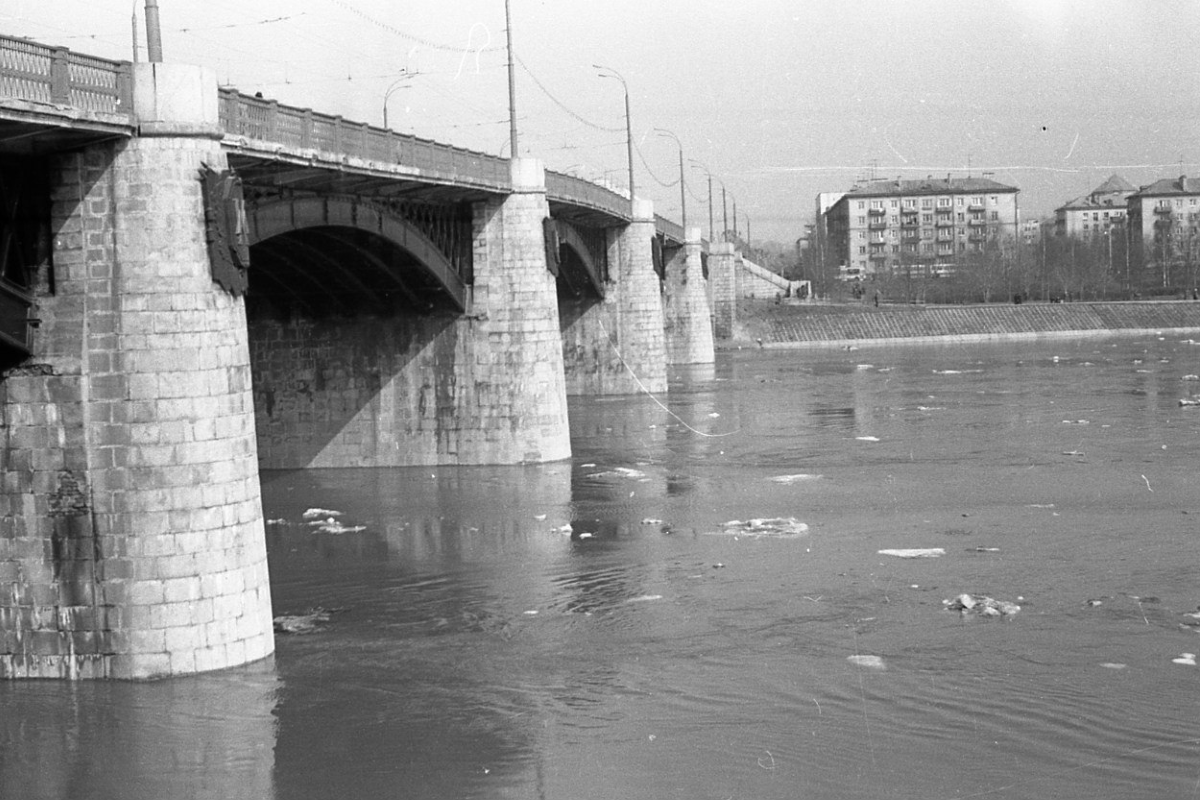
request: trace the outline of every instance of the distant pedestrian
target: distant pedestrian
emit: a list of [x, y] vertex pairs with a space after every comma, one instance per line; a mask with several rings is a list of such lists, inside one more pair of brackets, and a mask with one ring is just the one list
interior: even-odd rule
[[878, 289], [874, 293], [874, 305], [877, 309], [879, 307], [880, 295]]

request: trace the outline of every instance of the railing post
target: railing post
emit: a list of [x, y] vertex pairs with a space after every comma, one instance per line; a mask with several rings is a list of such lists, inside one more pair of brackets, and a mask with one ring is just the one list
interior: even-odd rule
[[62, 47], [57, 47], [52, 49], [50, 78], [51, 84], [51, 98], [52, 102], [66, 105], [70, 104], [70, 53], [68, 48]]
[[115, 76], [115, 89], [118, 109], [129, 115], [133, 115], [133, 95], [132, 66], [127, 62], [123, 62], [117, 65]]
[[313, 116], [314, 112], [310, 109], [305, 109], [303, 113], [301, 129], [301, 146], [305, 149], [313, 149], [314, 127]]

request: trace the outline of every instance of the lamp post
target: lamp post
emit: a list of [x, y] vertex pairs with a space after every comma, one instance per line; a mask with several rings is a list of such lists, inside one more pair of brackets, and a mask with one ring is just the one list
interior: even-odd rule
[[686, 193], [685, 175], [683, 165], [684, 159], [682, 144], [676, 135], [670, 131], [664, 129], [656, 128], [656, 133], [670, 137], [675, 141], [679, 149], [679, 173], [681, 204], [681, 222], [684, 232], [685, 240], [687, 236]]
[[630, 199], [630, 214], [632, 219], [633, 214], [635, 190], [634, 175], [633, 146], [629, 91], [625, 79], [615, 70], [611, 68], [593, 64], [594, 69], [603, 70], [599, 73], [600, 77], [613, 77], [620, 81], [624, 91], [627, 153], [629, 191]]
[[508, 60], [507, 71], [509, 102], [510, 132], [510, 159], [518, 159], [518, 137], [516, 117], [515, 78], [515, 59], [513, 54], [511, 17], [509, 0], [505, 0], [506, 35]]
[[[709, 221], [709, 240], [715, 242], [715, 236], [713, 214], [713, 189], [712, 185], [714, 178], [712, 174], [702, 162], [694, 159], [688, 159], [693, 166], [698, 168], [704, 171], [708, 180], [708, 199]], [[718, 177], [717, 181], [721, 183], [723, 190], [725, 185]]]
[[383, 99], [383, 128], [389, 129], [388, 114], [388, 102], [392, 94], [396, 91], [403, 88], [409, 88], [406, 82], [412, 78], [413, 74], [404, 70], [401, 76], [386, 89]]

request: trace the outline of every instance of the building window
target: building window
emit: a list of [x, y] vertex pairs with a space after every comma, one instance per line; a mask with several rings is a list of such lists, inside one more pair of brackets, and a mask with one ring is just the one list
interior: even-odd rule
[[883, 200], [870, 200], [870, 207], [873, 209], [878, 209], [883, 207]]
[[991, 204], [995, 204], [998, 203], [998, 196], [994, 195], [993, 195], [989, 197]]
[[933, 207], [933, 202], [932, 198], [922, 198], [921, 203], [921, 208], [925, 209], [929, 209]]
[[861, 255], [865, 255], [866, 253], [866, 246], [859, 246], [859, 254]]
[[932, 224], [933, 219], [933, 215], [930, 213], [922, 213], [922, 222], [928, 224]]
[[939, 197], [937, 200], [937, 204], [939, 208], [948, 207], [952, 206], [952, 199], [949, 197]]
[[857, 205], [859, 210], [865, 209], [865, 201], [858, 201]]
[[995, 221], [999, 219], [999, 216], [998, 211], [993, 210], [993, 211], [989, 212], [991, 213], [991, 218], [994, 222]]
[[904, 208], [916, 208], [917, 204], [915, 198], [903, 198], [902, 203]]
[[857, 217], [857, 224], [862, 225], [866, 224], [866, 217], [861, 215]]
[[893, 198], [890, 202], [890, 207], [894, 209], [898, 207], [898, 201], [894, 199]]

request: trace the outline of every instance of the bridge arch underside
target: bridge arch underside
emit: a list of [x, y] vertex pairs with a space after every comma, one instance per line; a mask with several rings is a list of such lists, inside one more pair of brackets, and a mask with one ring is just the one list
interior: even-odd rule
[[[431, 266], [422, 257], [379, 233], [345, 225], [322, 224], [276, 232], [252, 245], [249, 289], [246, 303], [260, 468], [267, 469], [318, 467], [397, 466], [454, 463], [459, 454], [464, 397], [458, 390], [458, 371], [470, 361], [463, 325], [461, 291], [446, 277], [449, 261]], [[431, 258], [428, 246], [421, 255]]]

